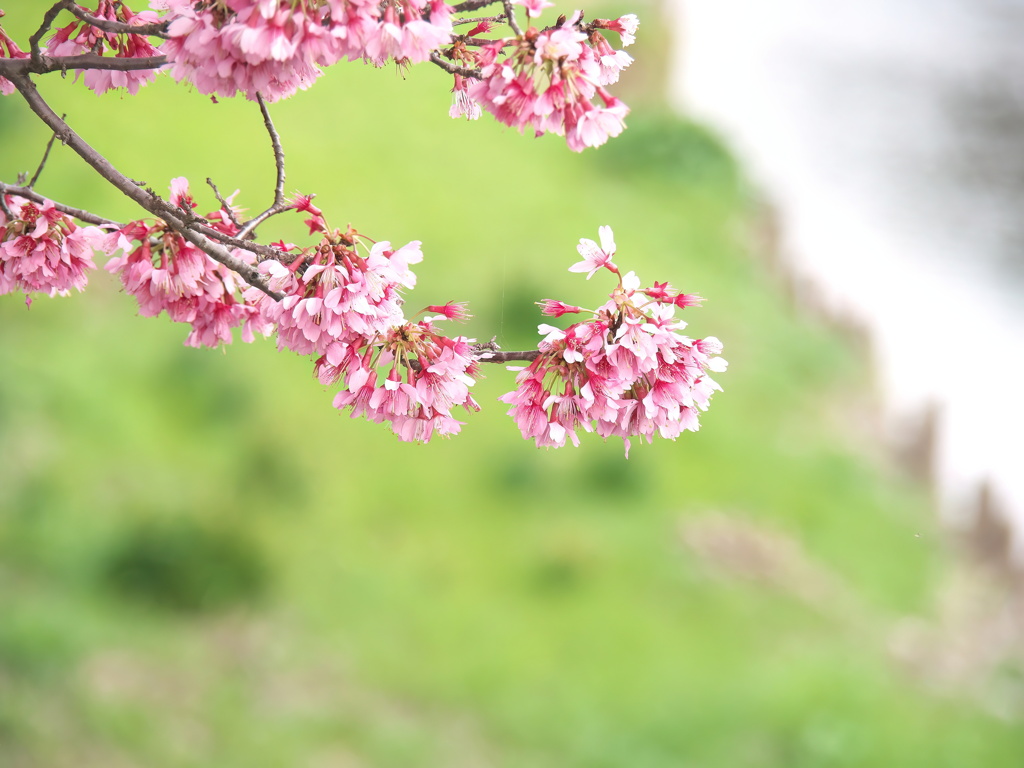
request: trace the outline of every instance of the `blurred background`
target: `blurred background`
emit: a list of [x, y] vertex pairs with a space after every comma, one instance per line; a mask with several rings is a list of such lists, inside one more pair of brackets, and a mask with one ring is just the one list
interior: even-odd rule
[[[692, 336], [718, 335], [731, 366], [699, 433], [634, 448], [627, 462], [617, 442], [544, 452], [523, 441], [495, 398], [512, 387], [513, 374], [494, 366], [475, 389], [483, 408], [455, 439], [424, 446], [400, 444], [386, 429], [339, 415], [305, 359], [276, 352], [272, 342], [232, 346], [222, 353], [183, 347], [187, 329], [140, 316], [114, 280], [96, 273], [86, 294], [25, 306], [16, 295], [0, 299], [0, 766], [588, 766], [1018, 766], [1024, 745], [1019, 576], [1000, 517], [991, 510], [954, 530], [938, 521], [927, 439], [896, 456], [884, 440], [891, 394], [879, 363], [881, 339], [807, 283], [789, 256], [794, 217], [764, 170], [771, 152], [736, 132], [739, 162], [712, 129], [667, 110], [667, 97], [700, 106], [728, 132], [735, 126], [699, 86], [699, 58], [669, 66], [688, 50], [699, 57], [702, 3], [680, 7], [598, 5], [588, 15], [639, 14], [642, 32], [620, 94], [633, 108], [627, 132], [599, 150], [576, 155], [557, 137], [525, 138], [485, 118], [475, 123], [448, 119], [450, 78], [437, 70], [335, 66], [311, 89], [271, 108], [288, 158], [288, 189], [314, 193], [329, 222], [397, 243], [422, 239], [425, 257], [409, 307], [465, 299], [476, 313], [465, 333], [518, 350], [536, 345], [539, 298], [591, 305], [608, 287], [567, 273], [579, 238], [613, 226], [621, 265], [708, 299], [685, 314]], [[39, 82], [51, 105], [124, 172], [159, 189], [185, 174], [201, 207], [216, 207], [206, 177], [253, 212], [269, 203], [275, 168], [256, 104], [208, 99], [164, 79], [133, 97], [98, 96], [54, 75]], [[37, 188], [53, 198], [123, 221], [138, 213], [58, 145]], [[34, 170], [49, 135], [15, 96], [0, 100], [0, 178]], [[738, 69], [753, 47], [732, 39], [746, 17], [706, 28], [719, 57]], [[40, 3], [5, 1], [5, 29], [24, 41], [38, 22]], [[302, 239], [301, 219], [279, 217], [264, 238]], [[959, 376], [991, 364], [958, 347], [952, 362]], [[854, 242], [861, 229], [832, 229], [836, 247]], [[747, 95], [753, 104], [783, 85], [758, 83]], [[995, 399], [967, 384], [970, 402]], [[669, 33], [680, 19], [688, 25], [680, 43]], [[767, 112], [747, 116], [770, 133]], [[936, 323], [952, 334], [955, 317]]]
[[854, 4], [830, 0], [673, 0], [679, 45], [673, 47], [671, 98], [678, 108], [698, 114], [723, 131], [773, 205], [778, 218], [777, 247], [803, 283], [804, 297], [865, 323], [872, 335], [872, 356], [885, 397], [887, 439], [920, 453], [920, 473], [936, 485], [947, 520], [963, 525], [980, 505], [995, 508], [1018, 529], [1024, 525], [1024, 454], [1017, 439], [1024, 427], [1024, 406], [1018, 394], [1024, 383], [1024, 223], [1019, 204], [1024, 188], [1024, 57], [1019, 44], [1024, 25], [1022, 0], [868, 0]]

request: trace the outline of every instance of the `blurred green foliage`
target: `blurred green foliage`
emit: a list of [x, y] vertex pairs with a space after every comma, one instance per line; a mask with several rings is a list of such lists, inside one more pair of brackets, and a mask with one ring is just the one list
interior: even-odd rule
[[127, 528], [105, 558], [102, 573], [110, 588], [126, 597], [174, 611], [193, 612], [219, 610], [260, 597], [265, 588], [267, 575], [259, 554], [247, 540], [237, 533], [206, 528], [184, 517], [155, 525], [151, 523]]
[[[288, 189], [315, 193], [330, 222], [398, 243], [421, 238], [426, 256], [407, 307], [469, 299], [476, 314], [465, 332], [518, 349], [536, 344], [537, 300], [550, 297], [592, 306], [611, 286], [568, 273], [578, 239], [613, 225], [622, 267], [707, 297], [706, 307], [685, 312], [693, 335], [722, 337], [731, 367], [699, 433], [635, 448], [626, 462], [620, 445], [587, 438], [578, 450], [539, 451], [523, 441], [495, 398], [512, 386], [512, 374], [494, 366], [475, 389], [484, 411], [467, 416], [462, 436], [427, 446], [400, 444], [381, 427], [340, 416], [304, 359], [274, 351], [272, 342], [233, 346], [223, 353], [183, 348], [185, 330], [162, 319], [142, 319], [114, 282], [98, 273], [84, 295], [24, 305], [13, 295], [0, 299], [0, 766], [543, 766], [599, 768], [1018, 765], [1024, 739], [1017, 721], [996, 718], [965, 692], [937, 693], [890, 656], [889, 639], [903, 617], [929, 614], [951, 565], [923, 495], [888, 472], [864, 426], [873, 407], [865, 365], [829, 331], [789, 308], [750, 251], [751, 196], [729, 152], [704, 128], [637, 105], [626, 133], [598, 151], [575, 156], [554, 136], [534, 141], [494, 124], [448, 120], [448, 77], [421, 67], [406, 75], [351, 64], [332, 68], [314, 88], [272, 108], [288, 157]], [[55, 108], [125, 172], [163, 190], [174, 175], [187, 175], [198, 198], [215, 205], [200, 183], [208, 176], [253, 212], [269, 202], [275, 171], [255, 104], [205, 98], [165, 81], [133, 98], [93, 94], [51, 75], [39, 87]], [[45, 194], [125, 221], [137, 212], [59, 146], [38, 187]], [[0, 177], [32, 169], [48, 137], [14, 96], [0, 100]], [[306, 242], [300, 217], [279, 217], [261, 236]], [[12, 28], [30, 3], [4, 3]], [[149, 610], [152, 604], [199, 610]]]

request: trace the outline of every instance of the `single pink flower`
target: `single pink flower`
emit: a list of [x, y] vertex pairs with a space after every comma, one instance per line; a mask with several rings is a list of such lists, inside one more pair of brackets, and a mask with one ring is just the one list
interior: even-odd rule
[[531, 18], [535, 18], [539, 17], [545, 8], [554, 7], [554, 3], [549, 2], [546, 0], [512, 0], [513, 4], [522, 6], [526, 9], [527, 15]]
[[600, 247], [595, 241], [585, 238], [581, 238], [577, 249], [583, 260], [569, 267], [569, 272], [588, 272], [587, 278], [588, 280], [598, 271], [602, 268], [606, 268], [613, 272], [618, 274], [618, 268], [611, 260], [615, 253], [616, 248], [611, 227], [602, 225], [599, 229], [599, 235], [601, 242]]
[[446, 319], [461, 321], [469, 320], [472, 316], [469, 312], [467, 303], [463, 302], [448, 301], [445, 305], [431, 305], [427, 307], [427, 311], [438, 313]]
[[560, 317], [565, 314], [573, 314], [581, 312], [583, 308], [573, 305], [569, 305], [557, 300], [552, 300], [548, 299], [537, 303], [541, 308], [542, 314], [555, 317]]
[[597, 19], [592, 22], [595, 27], [612, 30], [619, 34], [623, 47], [628, 46], [635, 42], [635, 34], [639, 26], [639, 18], [634, 14], [626, 14], [614, 20], [601, 19]]

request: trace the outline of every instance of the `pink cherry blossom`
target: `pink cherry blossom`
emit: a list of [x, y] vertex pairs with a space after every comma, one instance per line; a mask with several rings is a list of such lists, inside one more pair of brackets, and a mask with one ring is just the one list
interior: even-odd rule
[[526, 10], [528, 16], [532, 18], [536, 18], [540, 16], [542, 12], [545, 8], [554, 7], [554, 3], [549, 2], [546, 0], [512, 0], [512, 4], [523, 6]]
[[189, 81], [202, 93], [229, 97], [239, 93], [253, 100], [258, 91], [267, 101], [275, 101], [311, 86], [321, 73], [318, 64], [331, 64], [340, 57], [336, 39], [324, 24], [324, 11], [318, 4], [288, 0], [231, 0], [229, 4], [188, 2], [184, 0], [157, 0], [152, 6], [167, 10], [169, 38], [160, 47], [171, 64], [170, 74], [176, 79]]
[[254, 288], [247, 289], [244, 296], [262, 311], [267, 320], [278, 327], [278, 348], [292, 350], [299, 354], [323, 354], [333, 342], [352, 343], [359, 339], [374, 339], [405, 322], [400, 291], [415, 286], [416, 278], [409, 266], [423, 259], [418, 240], [394, 250], [388, 241], [375, 242], [363, 256], [357, 246], [358, 234], [350, 229], [347, 233], [329, 232], [312, 252], [301, 252], [288, 267], [272, 260], [262, 262], [258, 269], [268, 277], [269, 288], [287, 294], [279, 303]]
[[479, 118], [482, 111], [478, 102], [469, 95], [467, 79], [456, 73], [454, 77], [453, 96], [453, 104], [449, 111], [450, 117], [455, 118], [464, 116], [468, 120], [475, 120]]
[[[56, 31], [48, 41], [46, 48], [48, 54], [54, 56], [70, 56], [86, 53], [104, 53], [112, 50], [114, 58], [140, 58], [154, 56], [159, 53], [145, 35], [109, 33], [77, 20]], [[90, 69], [85, 72], [83, 80], [87, 87], [99, 94], [115, 88], [124, 88], [134, 96], [143, 85], [152, 81], [156, 75], [156, 69], [126, 71]], [[150, 10], [135, 14], [120, 0], [100, 0], [97, 8], [90, 14], [98, 18], [135, 26], [153, 23], [159, 21], [158, 15]]]
[[468, 411], [480, 410], [469, 391], [479, 373], [469, 340], [464, 337], [450, 338], [443, 336], [428, 320], [417, 323], [404, 323], [373, 339], [358, 339], [346, 344], [333, 344], [317, 362], [317, 376], [326, 383], [342, 379], [346, 388], [334, 397], [334, 406], [340, 410], [350, 409], [352, 417], [362, 416], [376, 423], [387, 423], [402, 441], [428, 442], [434, 435], [447, 436], [457, 433], [463, 424], [454, 418], [452, 411], [458, 406]]
[[[273, 327], [255, 304], [238, 295], [243, 287], [240, 277], [182, 238], [163, 221], [157, 220], [151, 224], [140, 220], [106, 236], [104, 247], [110, 253], [121, 249], [122, 255], [109, 260], [105, 266], [108, 271], [119, 275], [124, 289], [136, 298], [141, 316], [152, 317], [165, 312], [175, 322], [188, 323], [192, 328], [185, 345], [214, 347], [232, 342], [232, 328], [242, 327], [242, 341], [251, 342], [255, 334], [268, 335]], [[185, 178], [178, 178], [171, 182], [171, 204], [189, 209], [194, 206]], [[211, 226], [228, 234], [235, 234], [236, 228], [222, 211], [206, 216]], [[233, 254], [250, 262], [253, 254], [237, 249]]]
[[39, 203], [12, 195], [5, 197], [5, 203], [12, 216], [8, 217], [0, 208], [0, 295], [21, 290], [29, 300], [32, 293], [44, 293], [50, 296], [67, 295], [72, 288], [82, 292], [88, 281], [87, 271], [96, 268], [91, 256], [94, 249], [103, 249], [104, 233], [95, 226], [79, 227], [49, 200]]
[[[20, 50], [16, 43], [0, 28], [0, 59], [5, 58], [11, 58], [15, 59], [28, 58], [30, 54]], [[16, 90], [14, 84], [5, 78], [0, 77], [0, 95], [10, 95]]]
[[593, 48], [593, 52], [600, 70], [600, 75], [596, 84], [604, 86], [616, 83], [619, 79], [620, 73], [633, 62], [633, 58], [625, 52], [614, 50], [603, 36], [599, 34], [593, 34], [590, 39]]
[[583, 308], [573, 305], [569, 305], [557, 300], [549, 300], [537, 303], [541, 308], [542, 314], [555, 317], [560, 317], [565, 314], [573, 314], [581, 312]]
[[639, 25], [639, 18], [634, 14], [626, 14], [614, 20], [601, 19], [597, 19], [592, 22], [595, 27], [606, 29], [617, 32], [620, 36], [621, 42], [624, 48], [635, 42], [635, 35]]
[[599, 227], [600, 247], [595, 241], [585, 238], [581, 238], [577, 249], [583, 260], [569, 267], [569, 272], [588, 272], [587, 278], [588, 280], [598, 271], [602, 268], [606, 268], [613, 272], [618, 272], [617, 267], [611, 260], [615, 253], [616, 247], [611, 228], [607, 226]]
[[[558, 26], [541, 32], [531, 27], [521, 38], [498, 40], [483, 46], [471, 56], [480, 69], [481, 78], [468, 81], [467, 97], [500, 121], [524, 133], [529, 128], [537, 135], [552, 133], [565, 136], [568, 146], [575, 151], [598, 146], [622, 131], [628, 108], [602, 88], [617, 80], [619, 72], [633, 60], [628, 55], [614, 51], [595, 27], [584, 33], [578, 12]], [[460, 104], [458, 94], [456, 105], [450, 112], [453, 117], [468, 113], [469, 107]], [[604, 105], [592, 103], [599, 96]], [[461, 88], [457, 80], [456, 93]]]
[[[707, 373], [724, 371], [727, 365], [718, 355], [722, 344], [714, 337], [696, 341], [679, 333], [686, 325], [674, 317], [677, 296], [664, 282], [642, 290], [634, 272], [621, 275], [607, 302], [592, 313], [592, 317], [563, 329], [543, 324], [539, 328], [544, 337], [539, 346], [540, 355], [516, 376], [517, 389], [502, 396], [524, 437], [543, 447], [560, 447], [568, 441], [578, 446], [578, 430], [593, 431], [604, 437], [622, 437], [628, 457], [632, 437], [676, 439], [682, 432], [699, 430], [698, 411], [707, 409], [712, 392], [721, 388]], [[573, 266], [572, 271], [595, 271], [609, 264], [616, 247], [609, 227], [600, 227], [602, 246], [583, 238], [579, 250], [585, 261]], [[559, 315], [566, 305], [549, 299], [542, 304], [547, 314]]]
[[431, 305], [426, 308], [426, 311], [439, 313], [442, 319], [449, 319], [459, 321], [464, 321], [469, 319], [473, 316], [469, 313], [467, 303], [463, 302], [458, 302], [450, 301], [443, 305]]

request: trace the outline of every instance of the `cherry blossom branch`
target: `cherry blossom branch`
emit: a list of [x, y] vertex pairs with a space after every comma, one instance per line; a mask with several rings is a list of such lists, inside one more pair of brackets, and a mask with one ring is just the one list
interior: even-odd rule
[[[10, 218], [14, 218], [4, 200], [4, 195], [16, 195], [44, 205], [47, 201], [53, 202], [55, 208], [68, 215], [94, 225], [119, 229], [124, 228], [122, 223], [99, 216], [91, 212], [52, 200], [28, 187], [8, 184], [0, 181], [0, 207]], [[196, 220], [190, 225], [205, 236], [236, 248], [247, 250], [265, 258], [270, 258], [284, 262], [294, 261], [295, 256], [273, 247], [227, 235]]]
[[[50, 199], [27, 187], [11, 185], [0, 182], [0, 209], [11, 219], [16, 218], [6, 205], [5, 195], [14, 195], [42, 204], [50, 201], [56, 209], [70, 216], [90, 224], [111, 229], [122, 229], [123, 224], [97, 215]], [[488, 343], [473, 345], [474, 358], [481, 363], [502, 364], [512, 362], [533, 362], [540, 354], [540, 350], [501, 351], [494, 340]], [[266, 251], [268, 256], [284, 263], [294, 259], [294, 255], [249, 241], [242, 241], [196, 223], [192, 225], [212, 237], [217, 237], [232, 245], [259, 253]], [[412, 361], [413, 367], [418, 369], [419, 365], [417, 361]]]
[[198, 217], [194, 217], [194, 221], [190, 224], [195, 230], [209, 238], [214, 239], [226, 245], [246, 250], [268, 259], [272, 259], [286, 263], [294, 261], [296, 254], [291, 254], [271, 246], [258, 243], [251, 240], [238, 238], [219, 231], [202, 222]]
[[239, 274], [243, 280], [278, 301], [284, 296], [269, 289], [257, 269], [234, 256], [221, 245], [197, 230], [198, 217], [188, 211], [171, 206], [150, 189], [144, 189], [116, 169], [110, 162], [87, 143], [63, 120], [54, 112], [40, 95], [34, 83], [26, 74], [16, 74], [8, 78], [14, 85], [33, 111], [58, 137], [106, 180], [145, 210], [162, 219], [183, 238], [217, 261]]
[[237, 234], [239, 238], [244, 239], [260, 224], [272, 216], [290, 209], [290, 205], [286, 202], [284, 194], [285, 180], [285, 159], [280, 137], [275, 128], [265, 101], [261, 93], [257, 92], [256, 94], [265, 125], [271, 140], [276, 170], [276, 182], [273, 203], [269, 208], [246, 223]]
[[164, 39], [168, 39], [167, 29], [168, 25], [166, 21], [147, 24], [132, 25], [96, 17], [89, 14], [72, 2], [68, 4], [67, 9], [75, 16], [82, 21], [105, 32], [117, 34], [130, 34], [159, 37]]
[[102, 217], [88, 211], [54, 201], [36, 192], [31, 187], [11, 185], [0, 182], [0, 201], [7, 195], [15, 195], [42, 204], [52, 202], [56, 209], [70, 216], [97, 226], [119, 228], [123, 227], [121, 223]]

